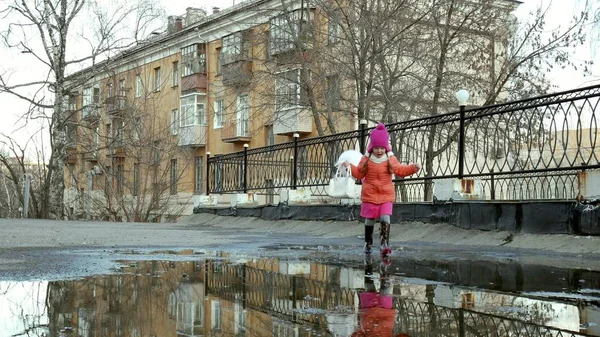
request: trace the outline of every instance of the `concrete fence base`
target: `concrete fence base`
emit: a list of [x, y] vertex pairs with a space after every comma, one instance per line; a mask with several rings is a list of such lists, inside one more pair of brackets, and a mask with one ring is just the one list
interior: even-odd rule
[[[585, 205], [570, 201], [536, 201], [508, 202], [457, 201], [449, 203], [403, 203], [394, 205], [393, 223], [408, 221], [418, 221], [426, 223], [445, 223], [464, 229], [473, 229], [491, 231], [498, 230], [519, 233], [600, 235], [600, 206], [590, 204]], [[343, 204], [335, 205], [289, 205], [284, 203], [277, 205], [256, 206], [248, 207], [207, 207], [199, 206], [194, 209], [194, 213], [209, 213], [223, 216], [254, 217], [270, 220], [341, 221], [360, 220], [360, 205]]]

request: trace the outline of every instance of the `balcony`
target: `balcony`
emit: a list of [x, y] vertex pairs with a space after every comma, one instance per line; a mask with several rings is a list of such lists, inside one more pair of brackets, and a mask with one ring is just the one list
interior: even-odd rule
[[186, 92], [193, 91], [198, 91], [206, 93], [207, 88], [207, 77], [206, 73], [202, 72], [203, 73], [195, 73], [181, 78], [181, 84], [180, 82], [181, 90], [182, 94]]
[[221, 134], [221, 138], [223, 142], [235, 143], [236, 142], [246, 142], [250, 141], [251, 137], [250, 126], [250, 120], [246, 118], [244, 119], [238, 119], [228, 120], [223, 126]]
[[275, 112], [275, 120], [273, 126], [274, 133], [280, 135], [290, 135], [294, 133], [304, 134], [308, 134], [312, 133], [313, 119], [310, 109], [308, 107], [300, 106], [294, 106], [296, 107], [287, 108], [283, 110]]
[[107, 156], [110, 157], [125, 157], [125, 150], [124, 146], [122, 142], [116, 142], [114, 145], [109, 148], [108, 147]]
[[242, 86], [248, 83], [252, 77], [252, 61], [241, 59], [222, 66], [222, 79], [223, 85], [228, 86]]
[[96, 121], [99, 119], [100, 115], [98, 108], [96, 105], [89, 105], [82, 108], [82, 120], [87, 121], [91, 122]]
[[107, 98], [106, 103], [106, 110], [108, 114], [116, 114], [125, 110], [126, 106], [126, 97], [124, 96], [115, 96]]
[[202, 147], [206, 145], [206, 139], [207, 129], [205, 125], [191, 125], [187, 126], [180, 126], [178, 134], [178, 145], [181, 147]]

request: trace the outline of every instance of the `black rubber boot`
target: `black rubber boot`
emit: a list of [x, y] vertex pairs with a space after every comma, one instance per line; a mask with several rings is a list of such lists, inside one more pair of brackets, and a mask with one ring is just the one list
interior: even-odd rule
[[380, 229], [380, 233], [381, 243], [380, 251], [383, 257], [385, 257], [391, 255], [392, 251], [389, 245], [390, 227], [391, 227], [389, 223], [381, 223]]
[[366, 254], [370, 254], [372, 250], [373, 238], [374, 226], [365, 226], [365, 244], [364, 251]]

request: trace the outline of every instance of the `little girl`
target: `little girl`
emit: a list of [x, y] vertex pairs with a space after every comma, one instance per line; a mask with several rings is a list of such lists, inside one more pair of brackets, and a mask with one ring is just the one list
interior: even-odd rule
[[370, 254], [372, 249], [374, 225], [377, 218], [381, 221], [380, 233], [381, 244], [380, 249], [382, 256], [388, 256], [393, 252], [389, 246], [390, 220], [396, 193], [392, 180], [392, 174], [401, 177], [412, 175], [420, 170], [420, 166], [414, 163], [406, 165], [400, 163], [391, 151], [388, 132], [384, 124], [379, 123], [370, 135], [370, 142], [367, 149], [367, 153], [362, 158], [357, 167], [346, 161], [343, 166], [351, 166], [352, 175], [357, 179], [363, 179], [361, 198], [362, 205], [360, 214], [365, 220], [365, 253]]

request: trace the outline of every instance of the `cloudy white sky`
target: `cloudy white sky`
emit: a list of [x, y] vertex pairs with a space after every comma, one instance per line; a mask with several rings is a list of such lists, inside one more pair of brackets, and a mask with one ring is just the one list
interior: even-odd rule
[[[551, 8], [548, 19], [550, 24], [549, 28], [555, 28], [561, 25], [566, 25], [571, 17], [574, 10], [574, 4], [583, 3], [584, 0], [523, 0], [523, 3], [515, 13], [520, 18], [526, 17], [528, 13], [535, 10], [539, 5], [546, 6], [551, 3]], [[18, 118], [27, 107], [16, 98], [0, 94], [0, 103], [4, 110], [2, 114], [2, 122], [0, 122], [0, 133], [19, 137], [21, 142], [25, 139], [29, 139], [33, 131], [26, 131], [17, 127], [22, 124]], [[37, 64], [30, 55], [0, 48], [0, 57], [3, 61], [0, 65], [0, 70], [12, 72], [14, 78], [23, 78], [27, 76], [43, 76], [43, 74], [36, 73], [33, 67]], [[196, 7], [205, 8], [210, 14], [212, 7], [218, 7], [222, 9], [241, 2], [241, 0], [156, 0], [159, 6], [163, 7], [167, 15], [180, 15], [184, 13], [187, 7]], [[553, 81], [559, 90], [566, 90], [592, 84], [591, 78], [584, 78], [582, 74], [569, 69], [565, 71], [555, 70], [552, 75]], [[587, 44], [577, 50], [574, 55], [585, 57], [591, 55], [590, 45]], [[600, 76], [600, 60], [594, 66], [594, 72], [596, 76]], [[596, 7], [600, 6], [600, 0], [592, 0], [596, 2]], [[600, 59], [600, 52], [595, 58]], [[595, 77], [596, 83], [598, 83], [598, 77]]]

